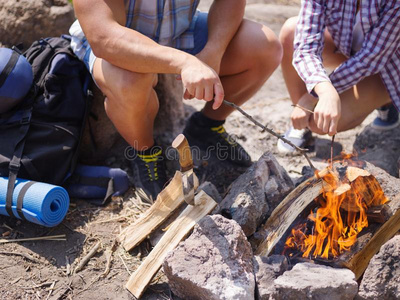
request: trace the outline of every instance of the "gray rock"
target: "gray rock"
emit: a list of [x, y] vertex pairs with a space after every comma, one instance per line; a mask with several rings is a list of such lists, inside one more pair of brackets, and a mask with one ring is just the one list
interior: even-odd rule
[[[125, 156], [129, 157], [129, 151], [126, 153], [128, 145], [119, 134], [105, 112], [104, 105], [104, 96], [98, 88], [94, 86], [94, 97], [92, 107], [92, 111], [96, 118], [89, 117], [89, 123], [86, 127], [81, 147], [81, 160], [90, 164], [102, 161], [110, 156], [114, 156], [121, 157]], [[168, 74], [160, 74], [158, 84], [156, 88], [159, 98], [160, 105], [159, 112], [155, 121], [154, 133], [157, 140], [160, 144], [169, 146], [172, 141], [183, 129], [184, 115], [184, 108], [182, 100], [182, 85], [180, 81], [176, 80], [174, 75]]]
[[337, 269], [325, 266], [308, 263], [299, 263], [294, 266], [292, 270], [286, 272], [281, 276], [277, 278], [274, 282], [277, 293], [273, 299], [292, 300], [308, 299], [329, 300], [347, 300], [354, 299], [357, 293], [358, 287], [354, 273], [347, 269]]
[[400, 236], [396, 236], [381, 247], [380, 251], [372, 258], [364, 274], [360, 287], [357, 299], [370, 300], [376, 299], [385, 300], [400, 299]]
[[[327, 160], [331, 158], [331, 140], [327, 139], [317, 138], [315, 141], [315, 147], [316, 157]], [[333, 147], [333, 157], [340, 155], [341, 151], [343, 150], [343, 146], [340, 143], [334, 142]]]
[[269, 257], [265, 257], [255, 256], [253, 259], [254, 271], [256, 278], [257, 289], [258, 295], [258, 299], [263, 300], [267, 300], [273, 297], [276, 292], [274, 282], [274, 280], [284, 273], [288, 268], [288, 262], [285, 256], [279, 255], [273, 255]]
[[193, 232], [189, 238], [179, 244], [175, 250], [169, 253], [163, 264], [164, 272], [168, 279], [171, 290], [180, 298], [194, 300], [198, 299], [217, 300], [254, 299], [255, 281], [253, 271], [252, 250], [241, 228], [235, 221], [227, 219], [219, 215], [204, 217], [195, 227]]
[[211, 182], [205, 181], [207, 182], [203, 182], [198, 188], [199, 191], [202, 190], [205, 192], [218, 203], [221, 203], [222, 199], [221, 196], [218, 191], [214, 184], [211, 183]]
[[228, 211], [232, 218], [239, 223], [247, 236], [253, 235], [257, 228], [280, 202], [294, 187], [293, 183], [287, 173], [279, 164], [275, 158], [269, 151], [262, 155], [258, 161], [243, 174], [233, 182], [228, 193], [220, 205], [220, 210], [226, 212]]
[[400, 147], [400, 126], [391, 130], [381, 131], [376, 130], [369, 126], [367, 126], [357, 138], [353, 146], [359, 155], [359, 158], [367, 161], [385, 170], [393, 176], [399, 176], [399, 170], [397, 165], [400, 155], [399, 149]]
[[43, 37], [59, 36], [68, 32], [69, 28], [75, 19], [73, 8], [71, 4], [66, 0], [0, 0], [0, 31], [1, 43], [9, 47], [16, 44], [23, 43], [25, 47], [29, 47], [32, 42]]
[[400, 157], [397, 163], [398, 171], [398, 172], [400, 178]]

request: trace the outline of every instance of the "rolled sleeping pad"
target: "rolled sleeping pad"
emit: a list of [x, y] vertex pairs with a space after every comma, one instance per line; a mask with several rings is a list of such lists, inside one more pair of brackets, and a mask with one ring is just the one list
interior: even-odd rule
[[71, 198], [86, 199], [94, 201], [98, 204], [101, 205], [108, 201], [111, 196], [118, 196], [124, 194], [129, 188], [129, 180], [126, 172], [118, 168], [111, 168], [103, 166], [96, 166], [78, 165], [68, 184], [65, 186]]
[[[23, 197], [22, 212], [27, 221], [48, 227], [53, 227], [61, 223], [66, 216], [69, 206], [70, 200], [67, 191], [61, 187], [49, 184], [25, 180], [23, 179], [17, 179], [15, 185], [12, 201], [12, 209], [14, 216], [20, 219], [17, 212], [17, 205], [18, 197]], [[8, 182], [8, 178], [4, 177], [0, 177], [0, 214], [3, 215], [8, 216], [6, 209], [6, 198]]]
[[13, 50], [8, 48], [0, 48], [0, 113], [5, 113], [21, 102], [28, 93], [32, 86], [33, 80], [33, 72], [30, 64], [25, 57]]

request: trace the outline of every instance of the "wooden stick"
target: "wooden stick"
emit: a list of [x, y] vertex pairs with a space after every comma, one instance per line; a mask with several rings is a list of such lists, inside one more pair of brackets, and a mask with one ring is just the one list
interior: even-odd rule
[[267, 221], [262, 227], [266, 234], [264, 241], [259, 245], [255, 253], [257, 255], [268, 256], [276, 245], [293, 223], [298, 216], [316, 197], [320, 195], [322, 189], [323, 183], [322, 179], [314, 177], [312, 177], [300, 185], [289, 194], [275, 209]]
[[119, 240], [126, 251], [129, 251], [139, 244], [170, 216], [176, 209], [184, 203], [184, 197], [182, 189], [182, 172], [177, 171], [172, 180], [164, 190], [158, 195], [157, 200], [144, 214], [131, 225], [124, 229], [118, 237]]
[[290, 141], [282, 136], [276, 133], [271, 129], [265, 126], [256, 120], [237, 105], [233, 103], [223, 99], [223, 103], [229, 106], [234, 108], [238, 111], [248, 119], [261, 128], [286, 143], [297, 150], [298, 151], [305, 157], [310, 166], [313, 170], [317, 170], [316, 169], [309, 158], [307, 154], [308, 149], [301, 148], [295, 145]]
[[331, 151], [330, 155], [331, 153], [331, 159], [330, 166], [332, 170], [333, 168], [333, 149], [334, 145], [335, 135], [332, 136], [331, 146], [330, 151]]
[[83, 269], [83, 268], [88, 262], [97, 252], [101, 245], [100, 241], [99, 240], [92, 248], [84, 258], [83, 256], [83, 258], [75, 269], [75, 273], [76, 273]]
[[292, 107], [296, 107], [301, 109], [312, 114], [314, 114], [314, 111], [308, 109], [304, 107], [297, 104], [292, 104]]
[[22, 253], [14, 252], [12, 252], [0, 251], [0, 255], [11, 255], [20, 256], [28, 260], [33, 262], [41, 264], [40, 263], [42, 262], [38, 259], [37, 259], [30, 255]]
[[380, 228], [363, 248], [362, 251], [358, 252], [349, 262], [345, 262], [343, 265], [353, 271], [357, 280], [361, 277], [368, 265], [372, 257], [378, 252], [382, 245], [386, 243], [390, 239], [400, 230], [400, 208], [388, 221], [383, 224]]
[[66, 235], [65, 234], [61, 235], [47, 236], [30, 238], [12, 239], [0, 239], [0, 244], [7, 243], [24, 242], [37, 241], [48, 240], [61, 241], [65, 241], [66, 239]]
[[184, 239], [198, 221], [214, 209], [217, 203], [202, 190], [195, 198], [196, 206], [188, 206], [172, 224], [168, 230], [139, 267], [131, 276], [125, 287], [138, 299], [139, 299], [154, 276], [160, 268], [167, 254], [175, 248], [183, 238]]
[[386, 221], [390, 219], [390, 209], [388, 205], [383, 204], [383, 205], [372, 207], [367, 210], [367, 217], [369, 222], [373, 223], [377, 223], [382, 224], [386, 222]]

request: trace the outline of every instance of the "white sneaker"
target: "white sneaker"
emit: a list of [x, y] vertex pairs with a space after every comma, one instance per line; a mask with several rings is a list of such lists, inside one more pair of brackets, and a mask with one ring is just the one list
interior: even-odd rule
[[[306, 129], [298, 130], [291, 127], [285, 132], [284, 137], [290, 141], [295, 145], [301, 148], [305, 147], [308, 144], [312, 137], [310, 129]], [[277, 145], [278, 151], [281, 153], [286, 154], [293, 153], [297, 150], [280, 139], [279, 138]]]

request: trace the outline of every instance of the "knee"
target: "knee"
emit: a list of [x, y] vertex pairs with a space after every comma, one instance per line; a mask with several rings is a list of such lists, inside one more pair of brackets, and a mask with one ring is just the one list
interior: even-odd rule
[[157, 74], [141, 73], [136, 73], [124, 70], [116, 82], [116, 86], [114, 88], [116, 98], [125, 99], [131, 99], [134, 97], [139, 97], [143, 99], [146, 98], [145, 96], [149, 94], [157, 82]]
[[265, 51], [263, 51], [264, 55], [264, 60], [268, 62], [268, 65], [272, 67], [275, 70], [280, 64], [282, 59], [283, 53], [282, 45], [281, 44], [279, 40], [272, 30], [264, 26], [263, 27], [263, 31], [265, 35], [267, 38], [267, 44], [265, 48]]
[[280, 65], [283, 53], [282, 46], [279, 40], [272, 30], [265, 26], [253, 22], [253, 27], [251, 31], [254, 39], [251, 48], [251, 56], [256, 59], [253, 61], [253, 65], [261, 71], [267, 74], [270, 74]]
[[280, 32], [279, 37], [280, 43], [282, 44], [284, 52], [293, 52], [293, 47], [295, 32], [297, 24], [298, 17], [292, 17], [287, 20], [284, 24]]

